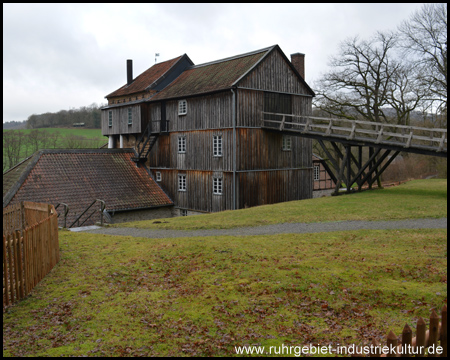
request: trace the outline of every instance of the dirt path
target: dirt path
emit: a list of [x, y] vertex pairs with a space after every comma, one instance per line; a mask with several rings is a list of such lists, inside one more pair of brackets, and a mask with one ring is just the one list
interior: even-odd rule
[[194, 230], [162, 230], [127, 228], [116, 228], [110, 227], [95, 229], [91, 229], [81, 230], [85, 232], [111, 235], [155, 238], [193, 237], [212, 236], [235, 236], [258, 235], [266, 235], [286, 233], [311, 233], [337, 231], [359, 230], [364, 229], [370, 230], [403, 229], [422, 229], [426, 228], [439, 229], [447, 229], [447, 218], [439, 219], [419, 219], [388, 221], [346, 221], [315, 223], [291, 223], [268, 225], [263, 226], [228, 229]]

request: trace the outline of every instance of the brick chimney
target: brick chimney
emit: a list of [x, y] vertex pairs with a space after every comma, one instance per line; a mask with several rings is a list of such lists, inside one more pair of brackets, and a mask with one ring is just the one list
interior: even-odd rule
[[294, 53], [296, 54], [291, 54], [291, 62], [295, 68], [302, 77], [304, 80], [305, 78], [305, 54], [301, 53]]
[[128, 59], [127, 62], [127, 85], [130, 85], [133, 81], [133, 73], [132, 64], [132, 60]]

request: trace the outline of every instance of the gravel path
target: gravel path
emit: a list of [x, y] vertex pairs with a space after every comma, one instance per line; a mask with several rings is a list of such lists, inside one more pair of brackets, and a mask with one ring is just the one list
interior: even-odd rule
[[162, 230], [127, 228], [115, 228], [109, 227], [90, 230], [91, 229], [80, 230], [84, 232], [113, 235], [153, 238], [192, 237], [211, 236], [221, 236], [266, 235], [286, 233], [311, 233], [337, 231], [356, 230], [366, 229], [370, 230], [401, 229], [422, 229], [427, 228], [438, 229], [447, 228], [447, 218], [439, 219], [419, 219], [388, 221], [346, 221], [315, 223], [289, 223], [251, 227], [228, 229], [194, 230]]

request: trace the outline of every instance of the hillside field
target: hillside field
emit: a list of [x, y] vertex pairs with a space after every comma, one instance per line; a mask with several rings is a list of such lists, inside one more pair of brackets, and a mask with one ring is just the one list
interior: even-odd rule
[[43, 128], [39, 129], [3, 130], [3, 169], [4, 171], [15, 165], [32, 154], [36, 151], [42, 149], [66, 149], [89, 148], [98, 148], [108, 142], [107, 137], [101, 136], [101, 129], [73, 128]]

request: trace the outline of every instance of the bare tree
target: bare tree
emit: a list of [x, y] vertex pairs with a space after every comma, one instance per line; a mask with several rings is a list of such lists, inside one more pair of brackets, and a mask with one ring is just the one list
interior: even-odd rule
[[28, 136], [28, 140], [30, 144], [32, 151], [33, 152], [34, 152], [38, 151], [41, 147], [40, 141], [43, 136], [44, 132], [45, 131], [37, 129], [33, 129], [29, 132]]
[[419, 71], [417, 72], [421, 87], [428, 92], [428, 105], [436, 104], [438, 109], [442, 112], [445, 112], [447, 108], [447, 3], [430, 3], [422, 6], [420, 10], [414, 13], [409, 20], [405, 21], [400, 25], [399, 30], [401, 36], [401, 40], [400, 44], [405, 52], [405, 59], [409, 59]]
[[24, 147], [26, 136], [24, 132], [19, 130], [13, 131], [7, 131], [3, 133], [3, 169], [4, 170], [8, 169], [12, 167], [22, 160], [26, 155], [24, 152]]
[[[332, 70], [324, 75], [317, 85], [315, 106], [324, 111], [335, 116], [353, 119], [360, 119], [380, 123], [386, 123], [390, 122], [403, 123], [408, 121], [410, 112], [415, 109], [422, 95], [413, 87], [407, 75], [410, 70], [398, 60], [396, 52], [397, 36], [393, 33], [383, 33], [379, 32], [372, 39], [367, 41], [356, 38], [349, 39], [341, 43], [340, 53], [332, 59], [331, 64]], [[393, 119], [386, 110], [393, 107], [397, 113], [397, 118]]]
[[49, 147], [54, 148], [54, 149], [58, 147], [58, 145], [61, 133], [58, 131], [54, 131], [50, 133], [49, 133], [47, 138]]
[[[369, 40], [361, 40], [357, 37], [349, 39], [341, 43], [339, 52], [331, 61], [331, 70], [323, 76], [315, 88], [317, 96], [314, 100], [314, 105], [322, 111], [335, 116], [351, 119], [358, 119], [378, 123], [388, 123], [410, 125], [410, 115], [417, 107], [424, 95], [417, 86], [417, 77], [411, 76], [415, 68], [401, 61], [397, 45], [398, 35], [392, 32], [386, 33], [379, 32]], [[381, 180], [378, 176], [377, 181], [381, 188]]]

